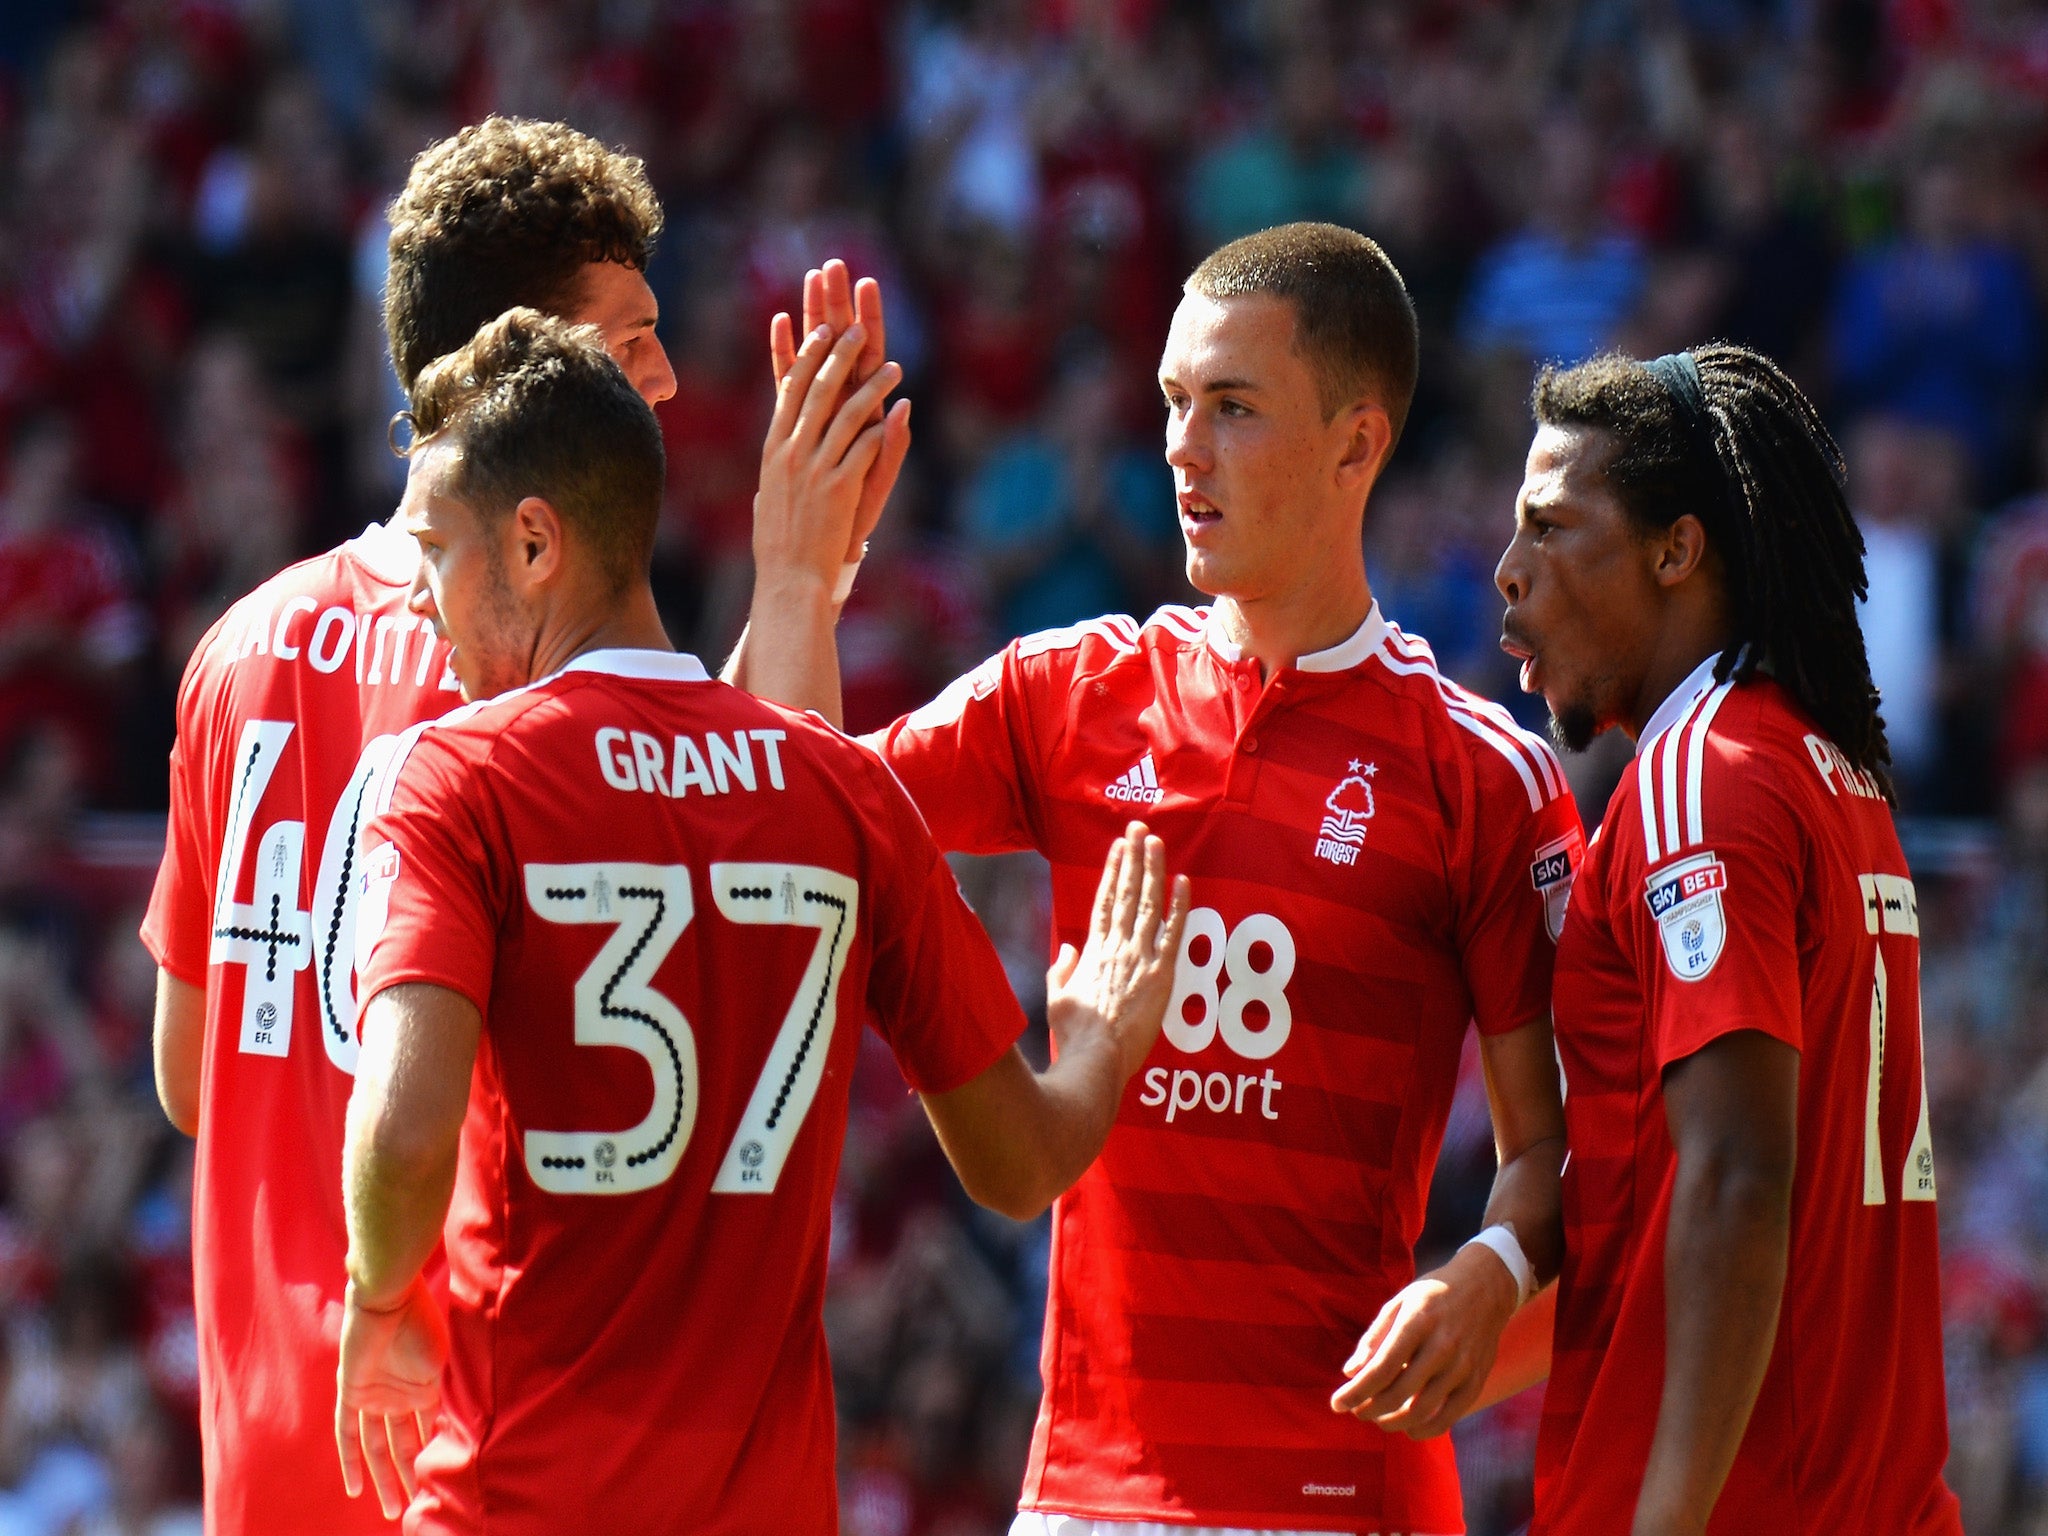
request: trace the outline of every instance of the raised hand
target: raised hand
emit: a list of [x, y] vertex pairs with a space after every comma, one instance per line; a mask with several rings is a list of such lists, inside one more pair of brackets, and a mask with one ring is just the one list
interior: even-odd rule
[[440, 1380], [448, 1355], [448, 1331], [439, 1307], [420, 1279], [389, 1310], [369, 1311], [359, 1306], [353, 1284], [348, 1287], [342, 1326], [335, 1430], [345, 1489], [351, 1499], [362, 1495], [366, 1474], [386, 1518], [397, 1519], [418, 1490], [414, 1462], [429, 1436], [440, 1404]]
[[1103, 1030], [1115, 1047], [1120, 1064], [1119, 1087], [1141, 1065], [1159, 1033], [1170, 996], [1189, 903], [1190, 885], [1185, 875], [1166, 881], [1164, 842], [1135, 821], [1111, 847], [1098, 886], [1090, 931], [1080, 951], [1065, 945], [1048, 975], [1047, 1020], [1057, 1043], [1065, 1053], [1080, 1031]]
[[752, 534], [758, 585], [772, 585], [793, 572], [817, 578], [829, 588], [838, 577], [867, 481], [884, 448], [887, 426], [868, 423], [902, 374], [897, 364], [885, 362], [862, 384], [848, 388], [867, 339], [865, 330], [856, 322], [836, 337], [823, 324], [811, 330], [779, 384], [777, 403], [764, 446]]
[[[835, 257], [805, 275], [802, 308], [803, 333], [807, 338], [823, 327], [834, 341], [854, 325], [862, 327], [864, 339], [844, 388], [862, 389], [887, 365], [885, 325], [881, 287], [872, 277], [853, 282], [846, 264]], [[882, 427], [881, 449], [864, 478], [841, 563], [857, 563], [882, 514], [901, 470], [910, 442], [910, 402], [902, 399], [885, 412], [878, 398], [866, 417], [866, 425]], [[770, 349], [772, 370], [779, 391], [796, 365], [800, 350], [795, 326], [787, 312], [777, 314], [771, 322]]]

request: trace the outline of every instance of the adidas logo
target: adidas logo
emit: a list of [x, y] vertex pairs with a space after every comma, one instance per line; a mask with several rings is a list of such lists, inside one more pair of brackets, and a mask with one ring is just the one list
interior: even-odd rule
[[1111, 800], [1150, 805], [1157, 805], [1164, 797], [1158, 782], [1152, 753], [1148, 749], [1139, 762], [1106, 787], [1105, 794]]

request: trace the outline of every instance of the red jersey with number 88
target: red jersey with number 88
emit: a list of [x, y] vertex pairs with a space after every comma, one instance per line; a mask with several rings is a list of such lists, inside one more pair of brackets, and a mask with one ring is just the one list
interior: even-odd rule
[[1567, 1085], [1566, 1249], [1537, 1467], [1536, 1536], [1600, 1536], [1629, 1529], [1656, 1427], [1665, 1373], [1665, 1251], [1676, 1162], [1662, 1106], [1661, 1072], [1730, 1031], [1759, 1030], [1799, 1050], [1797, 1152], [1788, 1271], [1773, 1353], [1738, 1456], [1708, 1528], [1714, 1535], [1949, 1536], [1961, 1530], [1956, 1501], [1941, 1479], [1947, 1452], [1933, 1159], [1920, 1033], [1918, 912], [1913, 884], [1881, 789], [1826, 740], [1773, 680], [1715, 684], [1710, 659], [1650, 722], [1634, 769], [1624, 775], [1580, 874], [1557, 960], [1555, 1027]]
[[460, 712], [401, 745], [365, 843], [364, 998], [396, 983], [429, 982], [468, 997], [485, 1020], [447, 1234], [452, 1344], [441, 1430], [423, 1454], [407, 1532], [836, 1533], [833, 1399], [821, 1318], [831, 1206], [862, 1019], [872, 1016], [914, 1088], [943, 1093], [979, 1075], [1011, 1047], [1024, 1025], [1001, 964], [906, 795], [873, 756], [823, 724], [712, 681], [690, 656], [617, 649], [588, 653], [548, 680]]
[[339, 1533], [393, 1530], [372, 1501], [346, 1498], [333, 1442], [333, 1400], [346, 1243], [340, 1188], [341, 1135], [357, 1050], [353, 965], [359, 810], [371, 772], [402, 731], [459, 703], [445, 642], [405, 605], [418, 558], [415, 541], [380, 524], [329, 553], [289, 568], [234, 605], [200, 642], [180, 688], [166, 849], [141, 936], [161, 967], [207, 993], [193, 1223], [207, 1529], [212, 1536], [265, 1536], [297, 1528]]
[[1446, 1533], [1463, 1529], [1450, 1439], [1417, 1442], [1330, 1411], [1346, 1358], [1381, 1306], [1408, 1280], [1467, 1025], [1502, 1033], [1547, 1015], [1554, 936], [1580, 848], [1576, 811], [1552, 753], [1499, 710], [1442, 679], [1426, 646], [1372, 613], [1353, 637], [1265, 678], [1194, 610], [1166, 607], [1141, 626], [1122, 615], [1023, 639], [873, 740], [915, 798], [943, 847], [982, 853], [1036, 847], [1052, 862], [1055, 944], [1082, 941], [1103, 851], [1131, 818], [1163, 836], [1170, 867], [1191, 877], [1194, 899], [1163, 1036], [1128, 1090], [1104, 1153], [1057, 1206], [1042, 1368], [1046, 1386], [1023, 1492], [1024, 1508], [1094, 1517], [1259, 1528]]

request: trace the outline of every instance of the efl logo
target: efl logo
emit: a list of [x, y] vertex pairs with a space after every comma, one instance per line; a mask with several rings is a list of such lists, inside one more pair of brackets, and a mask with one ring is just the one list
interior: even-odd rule
[[1700, 980], [1714, 968], [1727, 938], [1722, 894], [1728, 890], [1727, 872], [1712, 852], [1702, 852], [1646, 877], [1645, 899], [1659, 930], [1669, 968], [1677, 979], [1688, 982]]

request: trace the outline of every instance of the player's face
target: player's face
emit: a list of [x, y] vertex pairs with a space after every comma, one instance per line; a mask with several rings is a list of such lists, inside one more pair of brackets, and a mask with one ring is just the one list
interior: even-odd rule
[[574, 300], [563, 317], [575, 323], [592, 325], [601, 331], [607, 349], [638, 393], [652, 406], [675, 395], [676, 377], [655, 330], [660, 308], [642, 272], [624, 263], [592, 262], [584, 268], [575, 285]]
[[1337, 472], [1353, 433], [1349, 412], [1325, 422], [1314, 372], [1294, 347], [1294, 307], [1286, 300], [1259, 294], [1216, 300], [1190, 292], [1175, 312], [1158, 377], [1167, 408], [1166, 459], [1174, 475], [1188, 579], [1200, 592], [1242, 601], [1272, 597], [1303, 586], [1346, 544], [1356, 559], [1359, 492], [1346, 492]]
[[451, 663], [464, 701], [489, 698], [533, 680], [528, 674], [536, 627], [526, 619], [507, 579], [511, 556], [506, 546], [517, 535], [514, 517], [483, 518], [446, 488], [459, 448], [448, 442], [432, 442], [412, 455], [397, 526], [417, 539], [422, 559], [408, 603], [413, 611], [434, 621], [439, 634], [452, 643]]
[[1527, 457], [1524, 482], [1517, 498], [1515, 535], [1496, 568], [1496, 582], [1507, 603], [1501, 648], [1522, 661], [1521, 686], [1525, 692], [1542, 694], [1552, 716], [1552, 734], [1570, 750], [1583, 750], [1597, 733], [1627, 720], [1648, 667], [1657, 611], [1651, 549], [1604, 478], [1614, 444], [1604, 432], [1540, 426]]

